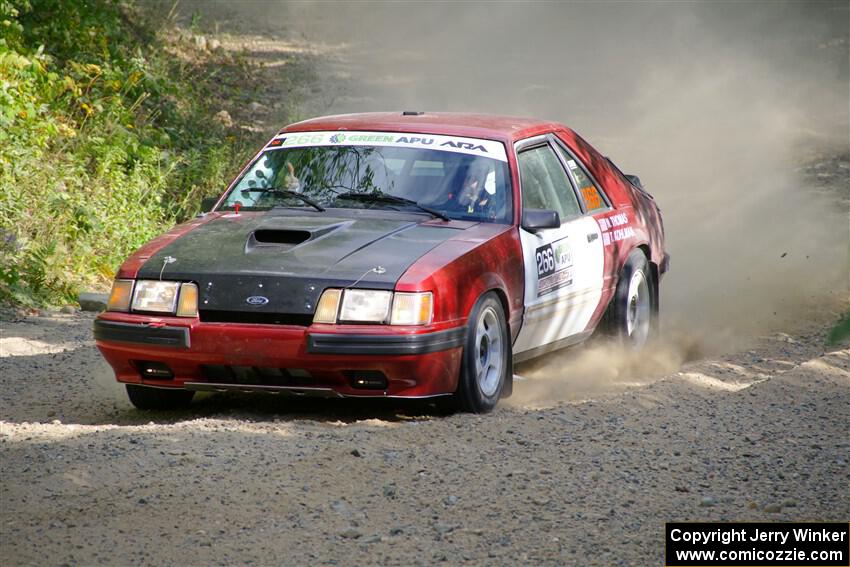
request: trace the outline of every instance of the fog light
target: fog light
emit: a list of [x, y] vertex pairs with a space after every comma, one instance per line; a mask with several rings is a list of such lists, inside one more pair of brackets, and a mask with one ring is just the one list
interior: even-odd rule
[[382, 390], [386, 390], [388, 383], [386, 376], [381, 371], [351, 371], [349, 381], [352, 388], [359, 389]]
[[174, 374], [170, 367], [164, 363], [152, 361], [135, 361], [142, 378], [155, 379], [174, 379]]

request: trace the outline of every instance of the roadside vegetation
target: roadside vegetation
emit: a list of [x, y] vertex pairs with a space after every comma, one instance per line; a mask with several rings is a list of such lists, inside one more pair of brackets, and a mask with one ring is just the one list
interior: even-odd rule
[[836, 346], [850, 339], [850, 310], [844, 314], [840, 321], [833, 326], [827, 337], [827, 341], [830, 346]]
[[157, 19], [126, 2], [107, 0], [0, 0], [0, 303], [24, 306], [75, 304], [79, 289], [106, 286], [125, 255], [164, 229], [197, 213], [202, 196], [218, 194], [258, 142], [256, 134], [214, 117], [222, 108], [222, 75], [248, 78], [247, 64], [219, 49], [213, 51], [181, 38], [170, 21], [167, 3]]

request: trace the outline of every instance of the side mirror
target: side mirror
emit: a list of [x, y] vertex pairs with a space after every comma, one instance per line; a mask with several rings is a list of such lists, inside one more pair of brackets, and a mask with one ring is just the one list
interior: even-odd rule
[[543, 229], [555, 228], [559, 228], [561, 224], [559, 213], [553, 210], [525, 209], [522, 215], [521, 227], [526, 230], [533, 233]]
[[201, 213], [205, 213], [210, 212], [218, 201], [220, 197], [206, 197], [202, 199], [201, 208]]

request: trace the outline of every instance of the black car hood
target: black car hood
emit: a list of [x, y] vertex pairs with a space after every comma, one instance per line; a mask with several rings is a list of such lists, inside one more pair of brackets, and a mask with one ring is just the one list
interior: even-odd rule
[[200, 311], [217, 311], [263, 313], [312, 314], [321, 293], [326, 287], [345, 287], [355, 285], [360, 288], [393, 289], [396, 282], [412, 263], [442, 242], [458, 234], [472, 223], [454, 222], [442, 225], [424, 224], [422, 215], [399, 214], [377, 215], [296, 214], [280, 215], [270, 213], [261, 215], [248, 214], [226, 215], [202, 224], [158, 251], [139, 270], [138, 279], [160, 279], [198, 282]]

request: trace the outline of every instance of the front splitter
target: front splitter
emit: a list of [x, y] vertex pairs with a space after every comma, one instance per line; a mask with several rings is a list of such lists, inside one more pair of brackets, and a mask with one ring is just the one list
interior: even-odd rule
[[427, 399], [453, 395], [448, 393], [422, 396], [404, 396], [388, 395], [381, 391], [377, 391], [373, 393], [353, 394], [342, 394], [330, 388], [266, 385], [225, 384], [200, 382], [186, 382], [181, 386], [188, 390], [214, 392], [224, 392], [265, 393], [298, 397], [339, 398], [380, 398], [403, 399]]

